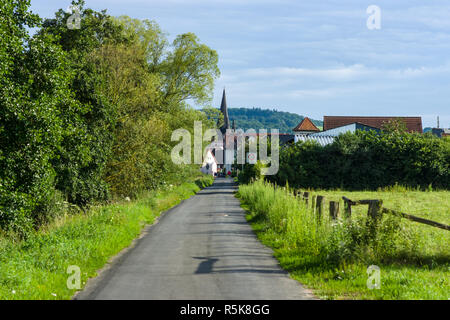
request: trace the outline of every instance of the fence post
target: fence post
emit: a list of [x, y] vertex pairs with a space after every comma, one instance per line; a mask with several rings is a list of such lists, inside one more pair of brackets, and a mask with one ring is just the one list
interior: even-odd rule
[[324, 196], [322, 196], [318, 195], [316, 199], [316, 213], [318, 222], [320, 222], [322, 218], [323, 208]]
[[372, 220], [377, 220], [381, 217], [382, 213], [382, 200], [370, 200], [369, 204], [368, 215]]
[[316, 205], [317, 195], [313, 195], [311, 201], [311, 206], [313, 213], [316, 212]]
[[371, 237], [375, 237], [378, 223], [382, 216], [382, 200], [370, 200], [369, 202], [368, 215], [368, 228], [370, 229], [370, 233]]
[[331, 219], [336, 220], [338, 218], [339, 212], [339, 203], [340, 202], [330, 201], [329, 206], [330, 215]]
[[351, 209], [351, 203], [348, 201], [344, 200], [344, 214], [345, 218], [350, 219], [351, 217], [352, 212]]
[[305, 199], [306, 206], [308, 206], [309, 194], [309, 192], [304, 192], [303, 195], [304, 201]]

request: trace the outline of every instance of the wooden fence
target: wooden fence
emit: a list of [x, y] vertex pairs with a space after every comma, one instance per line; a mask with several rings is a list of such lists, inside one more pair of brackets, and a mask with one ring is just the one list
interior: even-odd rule
[[[416, 222], [450, 231], [450, 226], [448, 225], [422, 218], [383, 207], [383, 201], [379, 199], [371, 200], [363, 200], [353, 201], [345, 196], [342, 198], [344, 202], [344, 207], [343, 214], [345, 219], [350, 219], [352, 214], [352, 207], [360, 205], [368, 205], [368, 212], [367, 212], [370, 222], [375, 222], [374, 225], [380, 220], [383, 214], [392, 214]], [[305, 202], [308, 207], [311, 203], [311, 208], [316, 212], [317, 220], [319, 223], [323, 217], [323, 209], [325, 202], [325, 197], [320, 195], [312, 195], [310, 198], [310, 192], [304, 192], [295, 189], [293, 193], [295, 197], [299, 197]], [[338, 218], [340, 211], [340, 203], [337, 201], [329, 201], [329, 213], [330, 219], [336, 220]]]

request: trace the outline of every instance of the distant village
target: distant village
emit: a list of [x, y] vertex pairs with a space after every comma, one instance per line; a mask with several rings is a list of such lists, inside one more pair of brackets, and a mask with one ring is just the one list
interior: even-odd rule
[[[319, 129], [310, 118], [306, 117], [293, 129], [293, 133], [279, 133], [280, 146], [300, 142], [311, 141], [315, 141], [322, 146], [332, 144], [338, 135], [349, 132], [353, 133], [357, 131], [370, 131], [381, 132], [384, 125], [394, 120], [400, 120], [404, 122], [407, 131], [411, 133], [415, 132], [423, 134], [422, 117], [362, 116], [323, 116], [323, 130]], [[227, 148], [225, 140], [223, 143], [219, 143], [211, 144], [207, 149], [206, 155], [201, 170], [204, 173], [214, 175], [222, 171], [226, 174], [231, 172], [231, 164], [226, 164], [226, 156], [235, 158], [235, 153], [236, 143], [232, 148]], [[228, 109], [226, 99], [226, 93], [224, 88], [220, 110], [223, 116], [223, 123], [220, 130], [224, 138], [227, 129], [232, 129], [236, 130], [235, 122], [231, 123], [228, 113]], [[436, 136], [442, 138], [450, 136], [450, 129], [439, 127], [439, 118], [437, 128], [432, 128], [431, 133]], [[223, 155], [223, 159], [216, 159], [216, 150], [221, 150]], [[272, 134], [268, 133], [269, 137]]]

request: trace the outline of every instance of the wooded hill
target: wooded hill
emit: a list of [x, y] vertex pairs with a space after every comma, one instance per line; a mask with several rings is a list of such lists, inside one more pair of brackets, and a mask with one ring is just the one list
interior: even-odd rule
[[[292, 129], [296, 127], [304, 118], [304, 116], [295, 113], [285, 112], [275, 110], [256, 108], [229, 108], [228, 110], [231, 121], [235, 120], [237, 128], [245, 130], [252, 128], [256, 130], [263, 129], [279, 129], [280, 133], [292, 133]], [[319, 127], [323, 127], [323, 122], [318, 120], [313, 120], [314, 124]]]

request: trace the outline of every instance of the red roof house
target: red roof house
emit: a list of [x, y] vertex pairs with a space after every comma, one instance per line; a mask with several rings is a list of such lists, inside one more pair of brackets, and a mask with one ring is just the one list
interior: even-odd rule
[[308, 117], [307, 117], [302, 120], [302, 121], [297, 127], [292, 130], [295, 132], [302, 132], [309, 133], [320, 132], [320, 131]]

